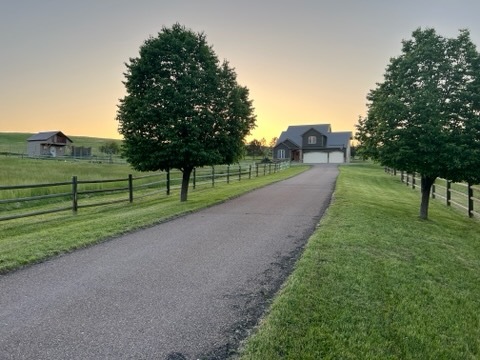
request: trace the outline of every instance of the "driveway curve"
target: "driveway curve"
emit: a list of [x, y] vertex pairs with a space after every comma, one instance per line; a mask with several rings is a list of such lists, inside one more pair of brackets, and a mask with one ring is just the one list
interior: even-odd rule
[[337, 165], [318, 165], [297, 176], [265, 187], [219, 205], [146, 229], [142, 230], [0, 277], [0, 359], [9, 359], [224, 359], [235, 353], [240, 341], [245, 338], [256, 323], [270, 300], [291, 271], [294, 263], [330, 201], [338, 172]]

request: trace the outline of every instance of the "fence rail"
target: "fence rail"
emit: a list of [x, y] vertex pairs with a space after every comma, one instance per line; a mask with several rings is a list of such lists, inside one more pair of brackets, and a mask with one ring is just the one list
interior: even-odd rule
[[[432, 199], [440, 199], [444, 201], [447, 206], [453, 206], [459, 209], [466, 211], [469, 217], [480, 217], [480, 185], [475, 185], [467, 183], [455, 183], [449, 180], [438, 178], [432, 186], [431, 191], [431, 195]], [[384, 171], [394, 176], [399, 176], [402, 183], [404, 183], [413, 189], [421, 188], [421, 178], [419, 174], [400, 171], [386, 167]]]
[[[77, 176], [73, 176], [71, 181], [61, 182], [24, 185], [0, 186], [0, 205], [7, 205], [0, 209], [0, 222], [10, 220], [65, 211], [71, 211], [75, 214], [81, 208], [109, 205], [124, 202], [132, 202], [136, 199], [163, 193], [170, 195], [171, 189], [180, 189], [182, 180], [180, 171], [173, 171], [132, 177], [131, 173], [124, 178], [97, 180], [79, 180]], [[290, 167], [290, 162], [280, 162], [278, 163], [230, 166], [226, 165], [207, 168], [195, 168], [192, 174], [189, 185], [194, 189], [198, 186], [208, 184], [214, 187], [216, 183], [238, 181], [245, 179], [272, 174]], [[28, 191], [32, 189], [45, 193], [43, 194], [27, 196], [21, 195], [10, 197], [3, 195], [14, 190]], [[20, 207], [24, 211], [17, 211]]]
[[127, 160], [123, 158], [119, 155], [99, 154], [95, 154], [86, 156], [76, 155], [60, 155], [56, 156], [46, 155], [29, 155], [22, 149], [18, 149], [7, 147], [2, 147], [0, 143], [0, 155], [10, 157], [27, 158], [32, 159], [45, 160], [58, 161], [81, 162], [98, 163], [121, 164], [127, 164]]

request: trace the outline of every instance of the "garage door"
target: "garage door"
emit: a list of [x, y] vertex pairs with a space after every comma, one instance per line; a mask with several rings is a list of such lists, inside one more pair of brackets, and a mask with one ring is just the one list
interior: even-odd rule
[[344, 156], [343, 152], [337, 151], [333, 152], [331, 152], [329, 158], [329, 162], [332, 163], [344, 163]]
[[327, 153], [319, 152], [307, 152], [309, 153], [304, 153], [303, 163], [328, 163], [328, 155]]

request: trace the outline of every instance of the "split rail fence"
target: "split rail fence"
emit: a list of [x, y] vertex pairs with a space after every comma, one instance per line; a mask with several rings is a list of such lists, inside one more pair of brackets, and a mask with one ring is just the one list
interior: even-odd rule
[[[453, 206], [466, 212], [469, 217], [480, 217], [480, 185], [475, 185], [467, 183], [455, 183], [449, 180], [437, 178], [431, 189], [431, 195], [432, 199], [438, 199], [443, 201], [448, 206]], [[404, 183], [413, 189], [417, 188], [421, 189], [421, 178], [419, 174], [400, 171], [390, 168], [385, 168], [385, 172], [386, 172], [394, 176], [399, 176], [402, 183]]]
[[[7, 186], [0, 186], [0, 222], [8, 220], [67, 211], [72, 211], [75, 215], [80, 208], [94, 207], [124, 202], [132, 202], [136, 199], [163, 193], [168, 196], [173, 189], [181, 188], [182, 175], [181, 171], [169, 171], [135, 177], [130, 174], [124, 178], [97, 180], [82, 180], [77, 176], [73, 176], [70, 181], [51, 183]], [[206, 168], [194, 168], [190, 181], [190, 186], [193, 190], [200, 185], [208, 185], [214, 187], [216, 183], [223, 182], [239, 181], [267, 175], [278, 172], [290, 167], [290, 161], [276, 163], [230, 166], [218, 166]]]

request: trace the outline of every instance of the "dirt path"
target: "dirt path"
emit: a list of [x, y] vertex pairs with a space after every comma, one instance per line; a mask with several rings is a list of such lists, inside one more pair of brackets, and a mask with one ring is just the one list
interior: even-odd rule
[[337, 166], [321, 165], [290, 179], [268, 186], [227, 202], [145, 230], [140, 231], [0, 277], [0, 359], [194, 359], [198, 358], [225, 359], [234, 352], [261, 315], [269, 301], [291, 271], [292, 266], [329, 203], [338, 171]]

